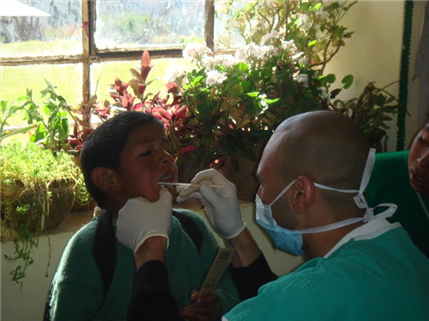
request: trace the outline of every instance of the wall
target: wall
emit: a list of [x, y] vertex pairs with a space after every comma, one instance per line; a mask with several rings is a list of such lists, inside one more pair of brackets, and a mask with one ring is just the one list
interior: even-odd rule
[[[333, 73], [337, 75], [337, 84], [345, 75], [352, 74], [356, 78], [352, 87], [345, 91], [338, 97], [347, 99], [358, 96], [369, 82], [375, 81], [375, 86], [382, 87], [399, 80], [401, 55], [404, 6], [404, 1], [359, 1], [343, 19], [343, 24], [348, 27], [348, 31], [355, 31], [351, 38], [346, 41], [345, 45], [329, 64], [326, 73]], [[425, 1], [414, 1], [412, 37], [409, 69], [408, 108], [410, 116], [406, 118], [406, 149], [418, 129], [417, 113], [418, 105], [418, 92], [419, 88], [418, 79], [413, 79], [415, 60], [424, 10]], [[396, 119], [388, 123], [391, 129], [387, 131], [388, 138], [387, 145], [388, 151], [396, 151], [396, 136], [397, 128]], [[387, 90], [398, 97], [399, 84], [387, 87]]]
[[[352, 95], [357, 95], [369, 81], [376, 81], [376, 85], [383, 86], [399, 79], [400, 61], [400, 52], [402, 44], [403, 9], [404, 5], [403, 1], [361, 1], [354, 6], [343, 22], [355, 33], [342, 49], [332, 62], [329, 71], [337, 74], [339, 79], [350, 73], [355, 76], [355, 82], [348, 92]], [[60, 255], [67, 241], [78, 227], [90, 219], [90, 215], [79, 217], [69, 215], [67, 224], [73, 228], [69, 229], [64, 225], [50, 237], [52, 248], [51, 255], [52, 259], [48, 277], [45, 277], [46, 271], [47, 238], [43, 237], [40, 241], [39, 248], [34, 254], [35, 262], [30, 268], [22, 288], [12, 283], [8, 274], [11, 266], [4, 260], [3, 255], [12, 252], [12, 243], [1, 244], [1, 321], [18, 321], [41, 320], [45, 300], [51, 278]], [[260, 244], [275, 272], [279, 274], [289, 272], [302, 262], [301, 259], [273, 249], [270, 242], [259, 228], [254, 224], [254, 209], [253, 204], [245, 203], [243, 207], [243, 217]], [[412, 135], [417, 129], [417, 120], [415, 114], [417, 107], [418, 84], [416, 80], [411, 80], [409, 87], [409, 111], [412, 117], [407, 117], [407, 142], [411, 140]], [[413, 74], [414, 59], [418, 43], [424, 5], [422, 1], [415, 1], [412, 47], [410, 66], [410, 75]], [[388, 146], [390, 151], [394, 150], [396, 145], [396, 121], [394, 121], [389, 132]], [[397, 94], [397, 88], [391, 92]]]

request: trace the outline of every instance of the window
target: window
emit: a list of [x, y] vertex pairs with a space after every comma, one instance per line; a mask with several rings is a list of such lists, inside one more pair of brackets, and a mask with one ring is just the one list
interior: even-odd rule
[[[214, 10], [214, 0], [171, 0], [167, 1], [153, 0], [112, 1], [106, 0], [53, 0], [49, 1], [35, 0], [9, 0], [4, 3], [0, 14], [1, 40], [1, 99], [13, 101], [25, 94], [26, 88], [33, 90], [34, 97], [38, 97], [40, 91], [46, 87], [44, 78], [56, 85], [59, 93], [65, 97], [69, 104], [74, 105], [87, 100], [94, 94], [107, 99], [109, 86], [118, 77], [127, 82], [131, 77], [129, 71], [140, 59], [143, 50], [149, 49], [153, 64], [159, 64], [151, 73], [155, 80], [162, 77], [169, 64], [180, 63], [173, 59], [181, 59], [183, 43], [187, 41], [204, 41], [212, 50], [215, 34], [224, 36], [222, 19], [215, 19]], [[152, 90], [163, 87], [162, 81], [154, 81]]]

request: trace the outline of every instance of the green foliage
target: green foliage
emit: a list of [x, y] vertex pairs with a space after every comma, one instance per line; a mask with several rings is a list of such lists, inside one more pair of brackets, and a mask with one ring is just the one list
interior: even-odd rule
[[[75, 120], [76, 124], [83, 121], [75, 116], [64, 98], [56, 92], [56, 86], [46, 80], [47, 87], [41, 91], [42, 105], [34, 101], [32, 90], [27, 89], [26, 94], [18, 99], [16, 103], [1, 102], [1, 141], [17, 133], [33, 130], [29, 144], [13, 141], [1, 145], [1, 187], [2, 231], [14, 242], [14, 255], [4, 255], [7, 261], [16, 262], [16, 266], [11, 272], [12, 280], [18, 283], [25, 277], [27, 269], [33, 262], [31, 251], [38, 246], [38, 238], [49, 226], [49, 222], [55, 222], [54, 218], [50, 218], [50, 209], [57, 200], [61, 200], [61, 206], [56, 209], [66, 215], [72, 204], [74, 199], [80, 204], [88, 203], [90, 198], [85, 186], [83, 176], [73, 157], [69, 153], [78, 137], [70, 134], [69, 127], [69, 117]], [[20, 113], [28, 125], [14, 131], [6, 130], [9, 119]]]
[[[264, 144], [281, 121], [296, 114], [317, 110], [330, 110], [343, 112], [355, 119], [368, 136], [372, 136], [372, 129], [387, 126], [381, 119], [389, 119], [388, 113], [395, 113], [394, 108], [383, 109], [383, 116], [370, 110], [372, 102], [364, 99], [363, 104], [371, 104], [363, 109], [364, 116], [349, 112], [350, 108], [340, 107], [341, 102], [331, 102], [339, 93], [353, 85], [353, 75], [347, 75], [342, 79], [340, 88], [331, 89], [337, 75], [324, 73], [326, 66], [354, 33], [340, 24], [343, 17], [356, 2], [339, 1], [335, 2], [293, 0], [283, 1], [255, 1], [243, 3], [234, 1], [223, 2], [223, 13], [230, 17], [228, 29], [241, 35], [245, 44], [234, 51], [230, 50], [225, 54], [215, 54], [202, 43], [188, 43], [183, 52], [183, 57], [196, 66], [188, 71], [176, 69], [168, 71], [165, 78], [169, 89], [166, 97], [147, 93], [143, 70], [151, 70], [149, 54], [144, 53], [140, 71], [132, 70], [133, 79], [126, 83], [116, 79], [110, 93], [115, 102], [108, 106], [126, 110], [136, 110], [153, 113], [163, 120], [177, 157], [177, 163], [181, 171], [189, 164], [194, 172], [211, 166], [226, 155], [230, 156], [234, 165], [238, 156], [243, 156], [251, 160], [255, 159], [254, 149]], [[374, 119], [377, 114], [378, 122]]]
[[101, 34], [105, 33], [103, 37], [120, 39], [127, 43], [134, 43], [139, 44], [156, 42], [157, 35], [162, 34], [169, 34], [171, 32], [163, 17], [158, 17], [143, 13], [129, 12], [125, 15], [124, 14], [120, 20], [117, 16], [107, 15], [103, 16], [104, 23], [110, 27], [101, 29]]
[[19, 180], [25, 185], [31, 188], [38, 184], [48, 184], [55, 180], [75, 180], [79, 172], [79, 168], [76, 166], [72, 156], [64, 152], [59, 152], [55, 154], [51, 151], [33, 143], [24, 144], [21, 142], [13, 141], [1, 146], [1, 152], [2, 156], [0, 161], [2, 177], [2, 182], [9, 181], [11, 182]]
[[[69, 133], [69, 116], [73, 119], [75, 118], [70, 107], [62, 96], [55, 91], [56, 86], [45, 80], [47, 87], [41, 93], [43, 100], [43, 107], [34, 101], [31, 90], [27, 90], [27, 94], [24, 99], [25, 99], [24, 105], [29, 105], [31, 109], [37, 111], [37, 113], [33, 115], [33, 118], [28, 120], [30, 124], [34, 120], [39, 123], [37, 128], [29, 140], [32, 142], [42, 142], [46, 148], [55, 151], [67, 150]], [[43, 113], [39, 112], [43, 109]]]
[[36, 125], [30, 123], [26, 126], [14, 129], [6, 129], [7, 126], [10, 125], [9, 120], [13, 116], [23, 112], [26, 114], [26, 118], [28, 119], [32, 118], [33, 111], [31, 107], [27, 109], [25, 104], [21, 104], [13, 102], [9, 102], [5, 100], [1, 100], [0, 104], [1, 108], [0, 123], [0, 144], [3, 139], [9, 138], [15, 135], [25, 133], [32, 129], [36, 127]]
[[274, 31], [279, 31], [283, 41], [293, 41], [298, 51], [304, 53], [309, 62], [310, 67], [324, 69], [327, 64], [345, 43], [345, 39], [351, 38], [353, 32], [348, 32], [346, 27], [340, 25], [340, 21], [349, 10], [355, 5], [357, 1], [335, 1], [331, 2], [319, 1], [287, 0], [269, 1], [248, 1], [244, 6], [238, 2], [230, 0], [223, 5], [222, 13], [231, 17], [227, 22], [227, 28], [232, 32], [236, 32], [248, 43], [261, 43], [264, 37]]
[[25, 277], [27, 269], [33, 262], [31, 251], [38, 246], [38, 237], [46, 230], [44, 222], [49, 216], [49, 204], [52, 196], [51, 187], [70, 186], [71, 192], [78, 184], [78, 180], [82, 180], [82, 175], [75, 163], [72, 156], [64, 152], [58, 152], [54, 155], [51, 151], [33, 143], [25, 144], [14, 141], [1, 146], [2, 157], [0, 161], [2, 196], [1, 200], [2, 218], [2, 229], [14, 243], [14, 255], [5, 255], [6, 260], [17, 263], [16, 267], [11, 271], [12, 281], [19, 282]]
[[386, 122], [391, 121], [393, 115], [397, 113], [400, 106], [397, 99], [383, 88], [377, 88], [371, 81], [364, 89], [360, 96], [349, 100], [336, 100], [333, 104], [334, 108], [339, 111], [346, 114], [358, 124], [368, 139], [371, 146], [378, 151], [383, 151], [383, 147], [380, 140], [385, 136], [386, 132], [389, 128]]

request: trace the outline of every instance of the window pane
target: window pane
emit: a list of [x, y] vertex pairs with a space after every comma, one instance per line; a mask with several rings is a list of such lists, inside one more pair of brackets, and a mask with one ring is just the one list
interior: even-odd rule
[[[18, 98], [26, 94], [26, 88], [33, 90], [33, 99], [37, 102], [42, 102], [40, 91], [46, 88], [47, 86], [44, 80], [45, 79], [57, 86], [57, 93], [61, 95], [65, 98], [69, 105], [76, 105], [80, 103], [82, 99], [82, 64], [70, 64], [68, 65], [36, 65], [5, 67], [0, 67], [1, 77], [1, 81], [0, 98], [10, 101], [17, 101]], [[19, 125], [22, 120], [18, 116], [10, 125]]]
[[237, 47], [244, 44], [244, 40], [235, 29], [239, 27], [242, 28], [246, 28], [247, 22], [242, 22], [230, 18], [232, 17], [231, 12], [243, 8], [248, 1], [244, 0], [231, 2], [227, 1], [219, 0], [215, 0], [215, 20], [214, 27], [215, 25], [214, 36], [215, 50], [218, 49], [232, 48]]
[[[109, 100], [112, 104], [114, 100], [110, 98], [109, 93], [110, 85], [114, 84], [115, 78], [119, 78], [123, 82], [128, 83], [133, 77], [130, 71], [131, 68], [139, 70], [140, 59], [139, 61], [127, 62], [108, 62], [93, 64], [91, 70], [92, 77], [91, 82], [91, 86], [95, 94], [95, 90], [99, 101]], [[160, 91], [164, 93], [165, 91], [165, 82], [164, 78], [167, 72], [172, 68], [177, 68], [185, 70], [191, 69], [191, 65], [190, 61], [181, 58], [165, 58], [161, 59], [151, 59], [151, 65], [154, 65], [148, 76], [147, 83], [151, 82], [145, 91], [145, 94], [151, 93], [155, 94]], [[128, 92], [133, 93], [131, 88]]]
[[61, 0], [44, 1], [24, 0], [19, 1], [13, 0], [2, 1], [2, 5], [0, 21], [1, 35], [1, 57], [27, 56], [48, 55], [65, 55], [78, 54], [82, 53], [82, 17], [81, 0], [71, 0], [67, 1]]
[[95, 39], [96, 45], [98, 49], [115, 48], [144, 47], [178, 47], [183, 39], [204, 40], [204, 0], [196, 0], [154, 1], [145, 0], [135, 1], [113, 1], [103, 0], [97, 2], [97, 15]]

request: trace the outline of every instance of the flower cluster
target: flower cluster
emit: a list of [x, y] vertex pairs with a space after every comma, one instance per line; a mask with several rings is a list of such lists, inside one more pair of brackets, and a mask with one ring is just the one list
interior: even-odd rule
[[[131, 70], [134, 78], [126, 84], [117, 78], [110, 92], [114, 102], [96, 110], [100, 115], [113, 106], [123, 110], [135, 110], [152, 113], [162, 120], [176, 153], [179, 167], [187, 164], [194, 171], [187, 176], [207, 167], [227, 155], [234, 161], [240, 155], [255, 160], [254, 147], [263, 145], [267, 141], [278, 124], [290, 116], [313, 110], [346, 108], [348, 105], [331, 102], [340, 91], [349, 87], [354, 79], [350, 74], [342, 80], [343, 88], [329, 89], [336, 79], [334, 74], [324, 75], [326, 65], [345, 43], [352, 33], [338, 23], [354, 3], [327, 1], [306, 1], [302, 0], [272, 1], [262, 1], [249, 2], [243, 7], [234, 9], [234, 1], [223, 1], [225, 12], [230, 16], [229, 27], [240, 34], [244, 40], [244, 45], [222, 54], [215, 54], [202, 43], [190, 43], [183, 49], [183, 57], [191, 61], [194, 68], [176, 66], [168, 71], [164, 77], [168, 92], [166, 96], [146, 94], [146, 78], [151, 69], [149, 53], [145, 52], [142, 57], [140, 70]], [[182, 175], [185, 170], [181, 168]]]
[[198, 165], [203, 169], [224, 155], [235, 156], [240, 155], [254, 160], [254, 147], [263, 143], [268, 139], [277, 125], [287, 117], [300, 112], [325, 108], [329, 105], [328, 87], [333, 78], [322, 76], [320, 72], [309, 67], [305, 55], [297, 49], [293, 40], [286, 41], [281, 38], [281, 33], [273, 31], [261, 40], [259, 44], [253, 42], [238, 49], [232, 54], [215, 55], [204, 44], [188, 44], [183, 52], [183, 56], [193, 61], [197, 67], [187, 72], [170, 71], [165, 79], [179, 87], [184, 104], [188, 109], [189, 125], [192, 130], [175, 132], [177, 140], [181, 141], [182, 145], [193, 145], [194, 149], [188, 148], [203, 163]]

